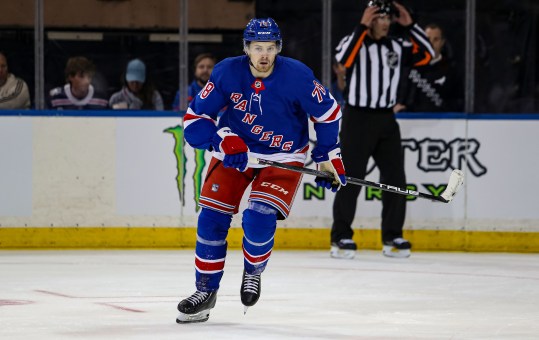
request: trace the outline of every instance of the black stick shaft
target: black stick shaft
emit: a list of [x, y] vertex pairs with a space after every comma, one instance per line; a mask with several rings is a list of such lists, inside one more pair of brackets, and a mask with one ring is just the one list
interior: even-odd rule
[[[448, 201], [443, 198], [443, 197], [402, 188], [381, 183], [378, 183], [356, 178], [346, 176], [347, 182], [351, 184], [380, 189], [384, 191], [390, 192], [403, 195], [408, 195], [440, 202], [447, 203]], [[257, 163], [271, 166], [320, 177], [331, 179], [334, 178], [333, 174], [326, 172], [308, 168], [300, 167], [288, 164], [268, 160], [262, 159], [257, 159]]]

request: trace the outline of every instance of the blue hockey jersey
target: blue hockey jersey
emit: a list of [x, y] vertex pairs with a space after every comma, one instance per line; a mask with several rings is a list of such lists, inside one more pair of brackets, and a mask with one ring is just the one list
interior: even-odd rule
[[[190, 145], [196, 148], [209, 149], [211, 145], [211, 139], [216, 130], [223, 127], [228, 127], [243, 139], [249, 148], [250, 156], [284, 162], [305, 161], [309, 140], [309, 131], [308, 120], [313, 121], [318, 141], [316, 146], [323, 151], [333, 149], [338, 142], [339, 121], [341, 117], [340, 107], [328, 90], [315, 78], [313, 72], [304, 64], [296, 60], [277, 55], [273, 72], [264, 79], [255, 78], [251, 73], [247, 55], [225, 59], [216, 65], [207, 84], [191, 103], [184, 118], [185, 138]], [[228, 107], [216, 126], [217, 116], [221, 108]], [[223, 154], [215, 151], [214, 156], [219, 159], [223, 159]]]

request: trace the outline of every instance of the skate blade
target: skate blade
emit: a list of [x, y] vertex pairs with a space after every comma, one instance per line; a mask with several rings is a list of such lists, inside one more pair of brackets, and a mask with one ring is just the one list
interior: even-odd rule
[[332, 258], [347, 259], [353, 259], [355, 256], [356, 251], [354, 250], [340, 249], [337, 247], [332, 246], [330, 251], [330, 255]]
[[185, 314], [180, 312], [176, 320], [177, 323], [186, 323], [203, 322], [207, 321], [209, 319], [210, 311], [209, 309], [197, 313], [191, 314]]
[[398, 249], [392, 246], [383, 246], [383, 255], [387, 257], [398, 258], [405, 258], [410, 257], [411, 253], [410, 249]]
[[244, 306], [244, 316], [246, 314], [249, 307], [250, 306]]

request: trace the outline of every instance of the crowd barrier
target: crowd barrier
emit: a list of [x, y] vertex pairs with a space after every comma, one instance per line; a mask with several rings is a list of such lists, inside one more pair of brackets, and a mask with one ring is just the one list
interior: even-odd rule
[[[194, 248], [196, 236], [197, 203], [210, 153], [193, 149], [184, 143], [181, 113], [168, 111], [0, 111], [0, 249], [47, 248]], [[415, 250], [539, 252], [539, 211], [536, 200], [539, 187], [535, 179], [539, 169], [536, 147], [539, 143], [539, 115], [470, 115], [459, 113], [402, 113], [397, 116], [401, 127], [408, 187], [437, 195], [443, 190], [452, 169], [459, 168], [465, 172], [465, 185], [452, 203], [446, 204], [408, 197], [405, 237], [412, 241]], [[328, 249], [333, 194], [316, 187], [313, 176], [304, 176], [289, 219], [279, 222], [275, 248], [304, 249]], [[381, 192], [375, 189], [363, 189], [358, 203], [354, 238], [361, 249], [380, 249]], [[241, 246], [241, 214], [233, 218], [228, 242], [232, 248]], [[375, 165], [370, 163], [367, 179], [382, 183]]]

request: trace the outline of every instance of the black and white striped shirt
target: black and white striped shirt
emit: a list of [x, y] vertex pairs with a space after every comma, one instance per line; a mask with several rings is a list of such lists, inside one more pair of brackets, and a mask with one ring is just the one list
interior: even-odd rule
[[336, 60], [347, 68], [347, 85], [345, 91], [345, 97], [349, 105], [357, 107], [376, 109], [391, 108], [396, 104], [400, 78], [403, 67], [418, 66], [428, 64], [434, 54], [433, 50], [425, 33], [418, 25], [414, 24], [408, 27], [409, 34], [401, 37], [385, 37], [379, 40], [374, 40], [368, 36], [368, 28], [364, 25], [359, 25], [353, 33], [343, 38], [336, 49]]

